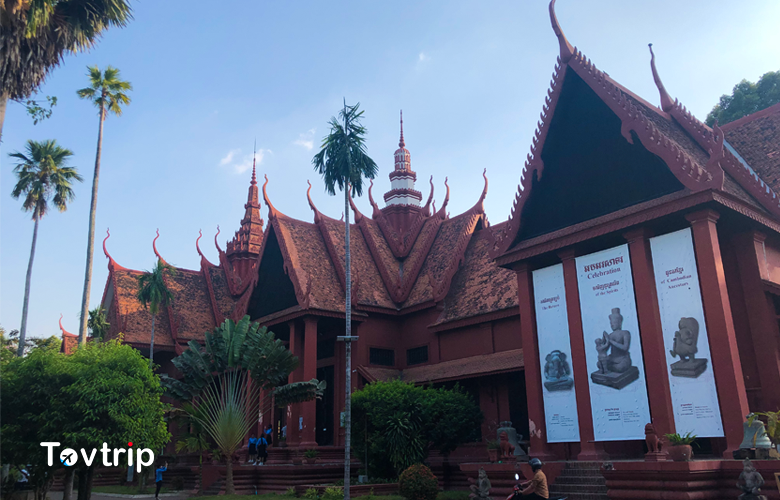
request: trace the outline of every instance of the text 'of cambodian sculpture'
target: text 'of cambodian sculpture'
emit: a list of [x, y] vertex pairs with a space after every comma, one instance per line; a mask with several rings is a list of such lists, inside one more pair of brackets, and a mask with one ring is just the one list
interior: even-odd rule
[[546, 361], [544, 371], [545, 380], [544, 385], [549, 392], [571, 390], [573, 386], [573, 380], [571, 377], [571, 371], [566, 354], [558, 350], [554, 350], [548, 354], [545, 359]]
[[594, 383], [611, 387], [621, 389], [639, 378], [639, 370], [632, 363], [629, 351], [631, 342], [631, 332], [622, 329], [623, 319], [619, 308], [613, 308], [609, 317], [611, 333], [604, 331], [602, 337], [595, 340], [596, 348], [598, 352], [597, 371], [590, 374]]
[[707, 368], [708, 360], [703, 358], [695, 358], [695, 355], [698, 351], [699, 324], [696, 319], [683, 317], [679, 320], [678, 330], [675, 334], [673, 343], [673, 347], [670, 353], [672, 357], [679, 357], [680, 360], [671, 364], [671, 373], [673, 376], [695, 378], [702, 374]]

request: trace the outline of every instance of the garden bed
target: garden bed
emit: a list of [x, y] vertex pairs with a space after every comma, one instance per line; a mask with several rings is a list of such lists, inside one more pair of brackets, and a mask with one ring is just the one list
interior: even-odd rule
[[[398, 482], [394, 483], [359, 484], [354, 484], [350, 485], [350, 494], [353, 498], [372, 494], [372, 489], [374, 495], [394, 495], [398, 493]], [[295, 485], [296, 494], [301, 497], [308, 489], [315, 489], [320, 496], [327, 488], [335, 485], [330, 484], [312, 484], [308, 485]]]

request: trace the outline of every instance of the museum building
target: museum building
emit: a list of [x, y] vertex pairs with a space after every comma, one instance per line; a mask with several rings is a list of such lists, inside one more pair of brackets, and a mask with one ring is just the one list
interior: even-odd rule
[[[651, 72], [660, 96], [656, 106], [617, 83], [567, 41], [550, 4], [550, 17], [561, 50], [508, 222], [489, 225], [483, 206], [488, 180], [469, 211], [450, 217], [448, 185], [440, 209], [435, 209], [433, 179], [424, 205], [402, 130], [382, 208], [368, 189], [370, 207], [364, 214], [351, 199], [355, 219], [351, 226], [353, 334], [359, 336], [353, 352], [353, 391], [372, 381], [399, 378], [422, 384], [459, 384], [474, 395], [485, 415], [482, 440], [493, 439], [498, 422], [512, 420], [530, 454], [544, 459], [601, 462], [616, 459], [613, 474], [654, 474], [652, 482], [673, 474], [711, 474], [710, 492], [742, 465], [729, 459], [743, 440], [743, 423], [750, 412], [780, 409], [780, 103], [723, 126], [706, 126], [666, 92], [651, 56]], [[289, 380], [325, 379], [329, 386], [323, 400], [295, 405], [268, 418], [278, 429], [286, 425], [288, 446], [302, 448], [343, 446], [343, 429], [339, 424], [344, 396], [344, 349], [335, 341], [345, 328], [344, 222], [320, 213], [307, 190], [314, 221], [293, 220], [272, 204], [273, 184], [266, 179], [261, 192], [253, 169], [244, 216], [224, 251], [215, 235], [218, 263], [208, 261], [195, 241], [201, 260], [200, 270], [181, 269], [167, 280], [176, 300], [155, 319], [155, 358], [163, 372], [174, 373], [170, 360], [227, 318], [237, 320], [246, 315], [270, 328], [302, 361]], [[104, 239], [109, 272], [102, 303], [111, 325], [110, 338], [122, 332], [125, 342], [148, 354], [151, 317], [136, 299], [138, 271], [124, 268], [112, 259]], [[698, 455], [712, 458], [698, 466], [645, 461], [647, 424], [656, 435], [691, 432], [700, 437]], [[485, 458], [484, 444], [465, 445], [452, 456], [459, 461]], [[626, 498], [642, 490], [624, 481], [612, 498]], [[63, 349], [71, 350], [75, 339], [66, 337]]]

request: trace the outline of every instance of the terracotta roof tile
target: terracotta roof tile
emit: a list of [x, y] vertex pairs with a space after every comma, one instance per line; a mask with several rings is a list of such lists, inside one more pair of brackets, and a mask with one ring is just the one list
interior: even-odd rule
[[775, 191], [780, 191], [780, 102], [768, 108], [721, 127], [724, 131], [726, 140], [761, 178], [765, 182]]
[[209, 275], [212, 285], [218, 310], [219, 310], [223, 317], [229, 317], [233, 309], [235, 302], [232, 297], [229, 290], [225, 273], [223, 268], [214, 266], [205, 268]]
[[[138, 277], [143, 273], [139, 271], [127, 270], [116, 270], [112, 274], [114, 280], [118, 302], [118, 311], [121, 318], [121, 326], [125, 342], [145, 344], [149, 343], [151, 328], [151, 315], [137, 299], [138, 283]], [[155, 328], [155, 346], [173, 347], [174, 343], [171, 336], [167, 311], [164, 309], [156, 315]]]
[[177, 337], [179, 341], [188, 341], [192, 339], [199, 341], [205, 341], [204, 333], [212, 330], [215, 326], [215, 321], [207, 285], [205, 278], [201, 272], [179, 269], [175, 275], [167, 278], [168, 287], [174, 295], [173, 308], [174, 320], [177, 324]]

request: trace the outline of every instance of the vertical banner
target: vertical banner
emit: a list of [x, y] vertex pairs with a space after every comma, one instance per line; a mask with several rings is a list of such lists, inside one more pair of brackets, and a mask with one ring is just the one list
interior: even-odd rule
[[609, 441], [645, 438], [644, 426], [650, 422], [650, 414], [629, 254], [627, 244], [576, 258], [580, 304], [595, 436], [596, 441]]
[[690, 228], [650, 239], [654, 271], [666, 354], [676, 431], [681, 434], [690, 432], [700, 437], [720, 437], [724, 436], [714, 376], [711, 364], [710, 352], [694, 250]]
[[532, 272], [538, 343], [543, 384], [543, 397], [547, 434], [547, 442], [579, 442], [580, 438], [576, 398], [574, 388], [573, 373], [571, 369], [571, 349], [562, 263]]

